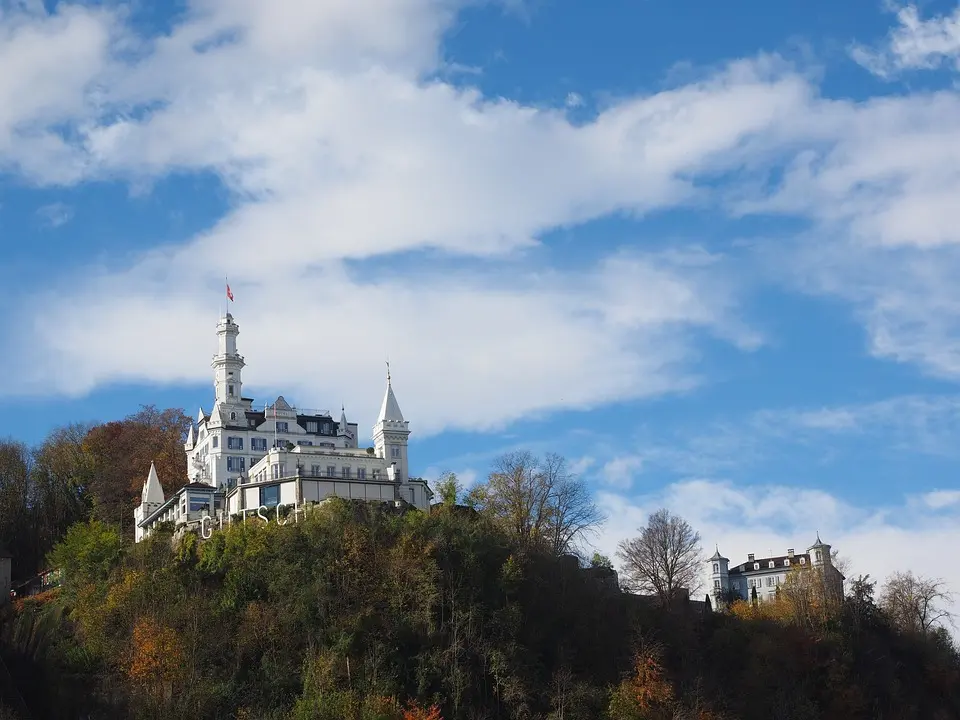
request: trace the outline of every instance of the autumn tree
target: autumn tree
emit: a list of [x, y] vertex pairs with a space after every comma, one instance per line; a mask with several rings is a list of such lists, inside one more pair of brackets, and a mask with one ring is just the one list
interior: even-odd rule
[[35, 535], [32, 530], [31, 513], [31, 476], [33, 464], [29, 449], [24, 444], [11, 441], [0, 442], [0, 547], [4, 547], [12, 553], [14, 560], [12, 571], [15, 578], [29, 576], [35, 568], [38, 550]]
[[187, 476], [186, 459], [183, 446], [191, 421], [180, 409], [159, 410], [153, 406], [144, 406], [136, 413], [120, 420], [92, 427], [83, 442], [84, 450], [89, 454], [93, 469], [91, 489], [94, 517], [107, 522], [119, 524], [126, 535], [133, 535], [132, 513], [152, 461], [166, 493], [183, 485]]
[[888, 578], [881, 592], [880, 607], [895, 625], [903, 631], [926, 635], [933, 632], [936, 628], [952, 622], [952, 613], [947, 609], [953, 597], [943, 580], [915, 576], [911, 571], [895, 573]]
[[542, 459], [527, 451], [517, 451], [502, 455], [494, 461], [493, 469], [486, 482], [475, 488], [470, 495], [471, 503], [492, 516], [510, 533], [524, 542], [541, 543], [557, 554], [572, 551], [583, 537], [595, 531], [606, 519], [594, 502], [585, 483], [569, 471], [564, 457], [550, 453]]
[[619, 542], [617, 556], [622, 562], [625, 585], [634, 592], [651, 593], [656, 595], [662, 603], [667, 604], [681, 587], [693, 594], [701, 587], [702, 557], [700, 535], [681, 517], [671, 514], [667, 509], [661, 509], [650, 515], [646, 526], [639, 529], [639, 536]]

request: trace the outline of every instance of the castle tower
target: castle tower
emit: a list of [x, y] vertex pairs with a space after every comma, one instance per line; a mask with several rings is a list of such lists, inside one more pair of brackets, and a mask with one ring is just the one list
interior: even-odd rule
[[215, 388], [216, 404], [241, 407], [242, 388], [241, 372], [245, 364], [243, 357], [237, 353], [237, 344], [236, 340], [240, 329], [229, 312], [218, 322], [217, 328], [218, 342], [218, 353], [213, 357], [212, 365], [215, 375]]
[[165, 498], [154, 464], [152, 463], [141, 493], [141, 504], [134, 510], [135, 524], [135, 539], [138, 543], [143, 539], [144, 533], [140, 523], [164, 504]]
[[730, 588], [729, 575], [729, 560], [721, 555], [717, 546], [715, 553], [708, 561], [710, 563], [711, 591], [717, 602], [717, 607], [720, 608], [720, 597], [722, 593]]
[[404, 419], [392, 387], [389, 364], [387, 370], [387, 385], [378, 419], [373, 429], [373, 437], [377, 455], [387, 459], [392, 462], [394, 474], [393, 479], [397, 481], [409, 481], [407, 447], [410, 433], [409, 424]]
[[831, 546], [822, 542], [817, 532], [816, 542], [808, 549], [811, 563], [814, 567], [832, 566], [831, 550]]

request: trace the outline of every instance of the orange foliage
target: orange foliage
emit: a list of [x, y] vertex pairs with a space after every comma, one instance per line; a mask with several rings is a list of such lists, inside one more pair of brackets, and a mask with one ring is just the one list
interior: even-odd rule
[[671, 702], [674, 696], [673, 689], [669, 682], [663, 678], [663, 672], [660, 664], [652, 655], [639, 655], [635, 663], [635, 675], [631, 680], [630, 690], [640, 709], [647, 710], [656, 705], [662, 705]]
[[161, 625], [152, 619], [139, 618], [134, 626], [130, 664], [127, 673], [132, 680], [143, 683], [170, 682], [180, 679], [184, 664], [183, 652], [176, 632], [170, 628]]
[[438, 706], [434, 705], [427, 708], [422, 707], [414, 701], [410, 701], [403, 715], [403, 720], [443, 720]]

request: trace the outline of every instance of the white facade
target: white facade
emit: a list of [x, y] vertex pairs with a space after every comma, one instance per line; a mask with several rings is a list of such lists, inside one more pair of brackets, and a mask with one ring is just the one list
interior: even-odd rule
[[832, 565], [831, 546], [822, 542], [818, 535], [816, 542], [804, 553], [798, 554], [791, 548], [782, 556], [759, 558], [749, 553], [746, 562], [730, 568], [728, 559], [722, 556], [718, 549], [708, 561], [710, 565], [711, 590], [717, 599], [728, 592], [744, 600], [751, 600], [755, 593], [758, 601], [770, 600], [774, 598], [780, 585], [786, 581], [787, 575], [791, 570], [813, 568], [824, 573], [830, 584], [842, 594], [843, 575]]
[[424, 480], [409, 478], [408, 441], [410, 430], [397, 402], [388, 368], [387, 383], [379, 417], [373, 427], [374, 448], [359, 449], [357, 424], [348, 422], [343, 408], [338, 422], [327, 412], [298, 410], [281, 397], [261, 410], [254, 409], [253, 400], [242, 396], [242, 371], [246, 362], [237, 350], [238, 327], [229, 313], [217, 324], [218, 352], [213, 359], [215, 402], [209, 415], [200, 409], [195, 426], [191, 426], [184, 448], [187, 457], [188, 484], [166, 501], [153, 467], [145, 483], [140, 505], [135, 512], [138, 543], [158, 522], [171, 521], [176, 525], [194, 525], [204, 513], [244, 514], [264, 506], [301, 505], [335, 497], [398, 502], [403, 501], [421, 509], [428, 509], [432, 494]]

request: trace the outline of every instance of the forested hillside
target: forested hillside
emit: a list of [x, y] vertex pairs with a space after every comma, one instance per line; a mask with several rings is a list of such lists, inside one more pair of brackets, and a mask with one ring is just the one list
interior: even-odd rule
[[96, 521], [74, 525], [52, 557], [66, 571], [66, 585], [51, 595], [19, 601], [3, 617], [3, 657], [35, 718], [200, 718], [382, 719], [661, 719], [889, 719], [945, 720], [960, 717], [960, 660], [946, 632], [901, 632], [873, 602], [871, 583], [861, 580], [844, 604], [799, 615], [753, 612], [705, 613], [682, 601], [668, 606], [613, 590], [542, 543], [529, 542], [487, 514], [446, 502], [430, 514], [335, 500], [294, 524], [238, 524], [200, 544], [193, 534], [174, 544], [163, 534], [135, 546], [125, 542], [115, 526]]

